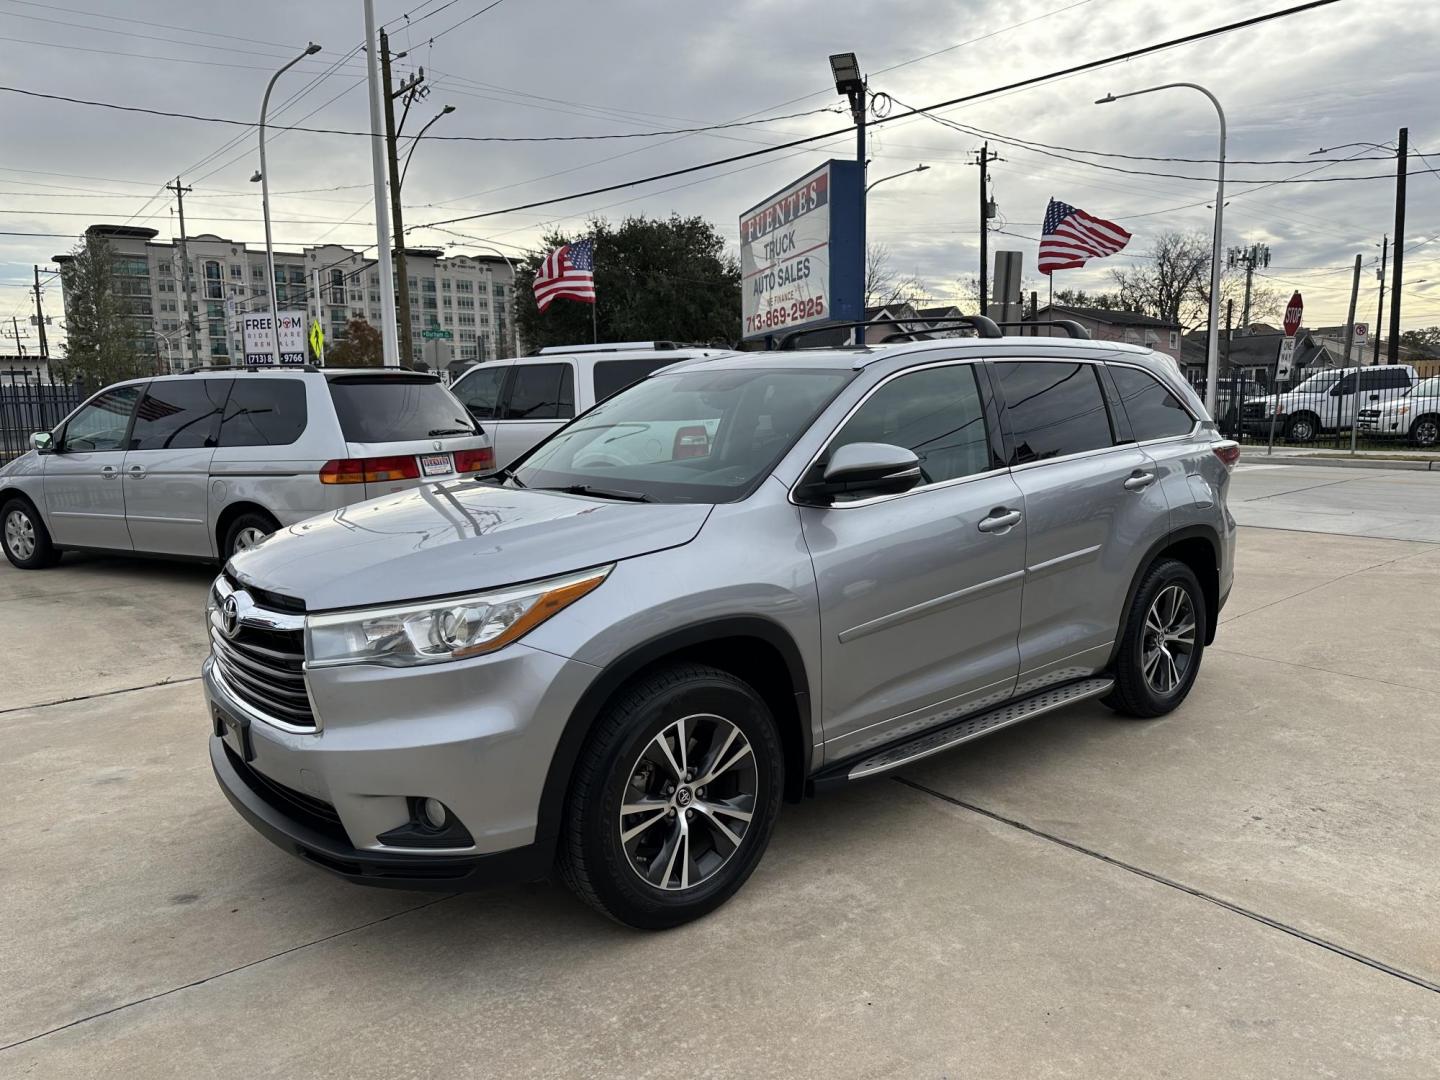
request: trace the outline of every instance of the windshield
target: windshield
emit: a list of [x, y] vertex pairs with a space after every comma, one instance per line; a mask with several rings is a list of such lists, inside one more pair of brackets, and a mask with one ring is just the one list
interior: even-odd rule
[[478, 434], [475, 422], [453, 394], [433, 377], [421, 375], [349, 375], [329, 380], [329, 388], [346, 442], [363, 443], [396, 442]]
[[1418, 397], [1440, 397], [1440, 375], [1420, 381], [1409, 391], [1410, 395]]
[[1310, 376], [1295, 388], [1295, 392], [1304, 393], [1318, 393], [1328, 390], [1336, 380], [1336, 374], [1332, 372], [1322, 372]]
[[531, 489], [585, 489], [588, 494], [663, 502], [731, 502], [745, 497], [773, 468], [823, 408], [852, 377], [852, 372], [772, 369], [702, 370], [656, 375], [625, 390], [573, 421], [507, 472], [518, 484]]

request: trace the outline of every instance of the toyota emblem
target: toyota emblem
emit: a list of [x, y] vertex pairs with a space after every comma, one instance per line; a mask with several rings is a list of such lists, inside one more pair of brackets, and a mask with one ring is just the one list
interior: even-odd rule
[[226, 597], [221, 608], [221, 629], [227, 638], [233, 638], [238, 631], [240, 623], [239, 616], [239, 606], [234, 594]]

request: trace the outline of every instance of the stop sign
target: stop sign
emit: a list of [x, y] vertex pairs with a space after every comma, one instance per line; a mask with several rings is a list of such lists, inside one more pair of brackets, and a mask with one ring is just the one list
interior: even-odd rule
[[1296, 291], [1290, 299], [1286, 309], [1283, 324], [1284, 333], [1287, 337], [1294, 336], [1300, 328], [1303, 310], [1303, 301], [1300, 292]]

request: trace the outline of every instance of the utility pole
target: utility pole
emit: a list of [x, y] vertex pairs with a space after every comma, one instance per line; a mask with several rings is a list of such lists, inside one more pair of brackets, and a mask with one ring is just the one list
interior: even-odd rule
[[1380, 340], [1382, 336], [1381, 330], [1384, 318], [1385, 282], [1386, 263], [1388, 251], [1388, 234], [1382, 241], [1382, 257], [1380, 267], [1377, 272], [1377, 276], [1379, 283], [1379, 298], [1376, 321], [1374, 330], [1373, 351], [1373, 364], [1378, 365], [1380, 356]]
[[1253, 273], [1257, 266], [1269, 267], [1270, 261], [1270, 250], [1267, 244], [1257, 243], [1247, 248], [1231, 247], [1228, 252], [1228, 264], [1231, 269], [1243, 267], [1245, 271], [1245, 287], [1240, 330], [1242, 336], [1249, 335], [1251, 322], [1251, 302]]
[[993, 203], [989, 196], [988, 185], [988, 164], [993, 161], [1001, 160], [999, 154], [989, 152], [988, 141], [982, 144], [982, 149], [976, 152], [976, 163], [979, 167], [979, 204], [980, 208], [979, 241], [980, 262], [978, 283], [979, 301], [979, 315], [988, 315], [989, 304], [988, 273], [988, 221], [993, 215]]
[[381, 298], [383, 364], [388, 367], [399, 365], [392, 265], [392, 246], [385, 204], [385, 149], [382, 138], [383, 108], [373, 0], [363, 0], [366, 43], [367, 91], [371, 138], [372, 179], [377, 241], [377, 269]]
[[[192, 365], [197, 368], [200, 364], [199, 341], [192, 299], [192, 279], [183, 211], [183, 195], [192, 191], [191, 187], [182, 185], [178, 176], [173, 184], [166, 186], [167, 190], [173, 191], [176, 195], [180, 234], [180, 253], [183, 276], [182, 280], [183, 302], [186, 309], [186, 326], [190, 344]], [[269, 289], [273, 297], [274, 282], [270, 281]]]
[[25, 351], [22, 341], [18, 325], [18, 316], [12, 314], [12, 320], [13, 332], [16, 344], [17, 354], [23, 357]]
[[397, 89], [393, 89], [391, 65], [393, 60], [406, 56], [404, 52], [392, 57], [387, 33], [382, 27], [379, 32], [379, 45], [387, 152], [392, 223], [394, 237], [398, 332], [399, 347], [402, 365], [407, 366], [414, 361], [410, 295], [408, 283], [401, 195], [401, 175], [398, 163], [397, 134], [394, 105], [396, 98], [405, 97], [407, 114], [410, 98], [424, 80], [423, 69]]
[[1403, 276], [1404, 232], [1406, 201], [1406, 177], [1408, 165], [1408, 127], [1401, 127], [1398, 134], [1395, 218], [1396, 243], [1392, 271], [1390, 324], [1387, 351], [1387, 364], [1398, 364]]
[[34, 293], [36, 309], [36, 322], [39, 338], [39, 355], [42, 360], [48, 359], [48, 347], [38, 265], [34, 265]]
[[[1350, 365], [1354, 339], [1355, 319], [1362, 266], [1362, 255], [1357, 253], [1355, 260], [1352, 283], [1352, 288], [1347, 319], [1345, 345], [1345, 367]], [[1352, 414], [1351, 431], [1351, 455], [1355, 454], [1358, 435], [1358, 413]], [[1357, 392], [1355, 410], [1359, 408], [1358, 403], [1360, 399]]]

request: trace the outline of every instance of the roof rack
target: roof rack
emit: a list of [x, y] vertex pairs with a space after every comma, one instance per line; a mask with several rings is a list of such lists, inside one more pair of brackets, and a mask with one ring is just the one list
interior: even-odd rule
[[675, 350], [686, 346], [678, 342], [666, 340], [642, 341], [586, 344], [568, 346], [550, 346], [539, 349], [531, 355], [543, 355], [646, 350], [657, 351]]
[[[980, 315], [970, 315], [929, 320], [911, 319], [904, 321], [890, 318], [834, 323], [790, 332], [783, 337], [778, 346], [778, 350], [793, 350], [797, 339], [813, 334], [836, 330], [889, 325], [897, 328], [896, 332], [889, 335], [879, 343], [895, 340], [924, 340], [929, 338], [929, 331], [935, 324], [948, 323], [971, 327], [982, 338], [999, 338], [1004, 337], [997, 324], [987, 317]], [[928, 329], [909, 328], [908, 323], [925, 322]]]
[[192, 375], [218, 371], [248, 371], [267, 372], [278, 370], [317, 372], [323, 370], [314, 364], [306, 363], [302, 365], [237, 365], [233, 364], [190, 367], [177, 374]]
[[1087, 340], [1091, 339], [1091, 335], [1082, 324], [1074, 320], [1059, 319], [1055, 320], [1033, 320], [1014, 322], [1003, 322], [995, 324], [1000, 328], [1013, 327], [1029, 327], [1052, 326], [1062, 328], [1070, 338]]

